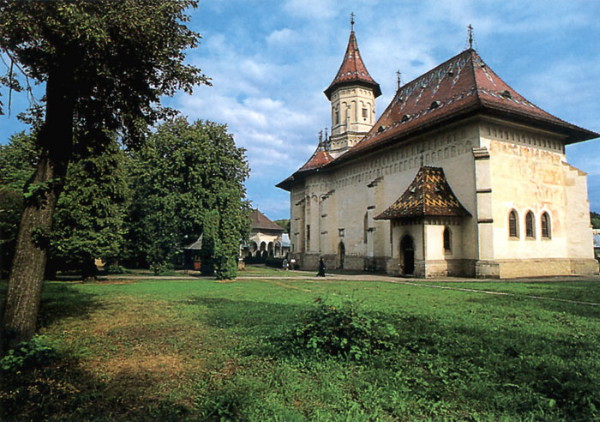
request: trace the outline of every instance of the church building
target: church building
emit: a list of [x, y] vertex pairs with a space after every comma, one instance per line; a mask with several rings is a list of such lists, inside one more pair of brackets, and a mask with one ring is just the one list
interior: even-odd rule
[[375, 271], [420, 277], [462, 276], [488, 278], [588, 274], [599, 271], [594, 252], [585, 173], [567, 163], [564, 146], [599, 137], [597, 133], [566, 122], [540, 109], [509, 86], [470, 48], [399, 88], [380, 118], [376, 119], [375, 102], [381, 91], [379, 84], [371, 77], [360, 55], [353, 27], [346, 52], [336, 76], [324, 92], [331, 105], [331, 133], [320, 140], [315, 152], [304, 165], [277, 186], [290, 192], [292, 257], [305, 269], [316, 269], [322, 257], [329, 268]]

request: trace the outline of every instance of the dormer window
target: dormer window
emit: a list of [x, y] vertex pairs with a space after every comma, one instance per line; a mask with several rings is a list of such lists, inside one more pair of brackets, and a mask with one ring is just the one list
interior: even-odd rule
[[439, 101], [433, 101], [430, 106], [431, 111], [432, 110], [438, 108], [441, 104], [441, 102]]
[[511, 92], [507, 90], [503, 91], [499, 94], [504, 98], [506, 98], [508, 99], [512, 98]]

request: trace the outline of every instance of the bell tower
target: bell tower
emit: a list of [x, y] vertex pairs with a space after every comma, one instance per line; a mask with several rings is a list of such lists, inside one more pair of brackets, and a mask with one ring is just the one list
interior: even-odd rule
[[324, 92], [331, 104], [331, 124], [330, 153], [335, 157], [341, 155], [363, 138], [373, 126], [375, 122], [375, 99], [382, 94], [379, 85], [369, 74], [361, 58], [354, 30], [354, 14], [351, 14], [351, 32], [345, 56], [335, 78]]

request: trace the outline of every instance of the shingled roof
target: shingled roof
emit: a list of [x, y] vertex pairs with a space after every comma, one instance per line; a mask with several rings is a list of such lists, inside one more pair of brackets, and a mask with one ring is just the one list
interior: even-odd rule
[[420, 168], [411, 184], [399, 199], [383, 212], [374, 218], [379, 220], [386, 219], [408, 219], [433, 216], [456, 217], [470, 216], [470, 214], [460, 203], [454, 194], [445, 177], [443, 169], [438, 167], [433, 167], [425, 166]]
[[273, 222], [258, 210], [256, 209], [251, 212], [251, 229], [254, 231], [272, 231], [283, 232], [285, 229]]
[[490, 115], [507, 118], [515, 122], [524, 123], [564, 134], [566, 144], [592, 139], [600, 136], [600, 134], [584, 129], [560, 119], [541, 109], [523, 97], [502, 80], [481, 58], [474, 49], [468, 49], [400, 88], [387, 108], [369, 133], [340, 159], [345, 160], [369, 150], [423, 130], [477, 113], [484, 112]]
[[[325, 150], [321, 157], [314, 154], [302, 168], [276, 186], [289, 190], [293, 184], [311, 171], [326, 170], [336, 165], [361, 156], [369, 152], [404, 141], [412, 136], [462, 119], [481, 114], [499, 118], [559, 133], [565, 136], [565, 145], [600, 137], [600, 134], [577, 126], [560, 119], [534, 105], [514, 90], [486, 65], [474, 49], [469, 49], [464, 51], [421, 76], [399, 88], [391, 102], [373, 127], [365, 137], [346, 152], [334, 159]], [[354, 40], [351, 34], [348, 50], [338, 74], [326, 92], [350, 80], [352, 75], [344, 75], [346, 66], [350, 66]], [[363, 63], [358, 54], [358, 62]]]
[[333, 81], [324, 92], [329, 100], [333, 92], [340, 86], [356, 84], [366, 86], [374, 90], [375, 99], [382, 94], [379, 84], [371, 77], [364, 64], [360, 55], [356, 38], [354, 31], [351, 31], [350, 37], [345, 55], [341, 65]]
[[279, 187], [283, 189], [287, 189], [291, 186], [298, 176], [300, 176], [304, 173], [310, 172], [311, 170], [315, 170], [325, 166], [329, 163], [334, 160], [333, 156], [328, 152], [324, 146], [323, 141], [320, 141], [318, 146], [314, 153], [304, 165], [291, 176], [290, 176], [275, 186]]

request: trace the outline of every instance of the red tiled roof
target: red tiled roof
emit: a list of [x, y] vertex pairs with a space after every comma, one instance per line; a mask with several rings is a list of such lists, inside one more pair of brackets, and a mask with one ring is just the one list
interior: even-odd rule
[[459, 217], [471, 215], [463, 206], [462, 206], [450, 187], [445, 177], [443, 169], [438, 167], [433, 167], [425, 166], [420, 168], [411, 184], [399, 199], [383, 212], [374, 218], [377, 219], [407, 219], [419, 217], [434, 216]]
[[369, 133], [340, 159], [347, 159], [374, 147], [441, 123], [450, 119], [462, 117], [483, 110], [510, 118], [514, 120], [551, 128], [567, 135], [566, 144], [595, 138], [600, 135], [564, 121], [546, 112], [524, 98], [507, 84], [492, 70], [488, 67], [474, 50], [470, 49], [463, 52], [400, 88], [390, 104]]
[[251, 231], [259, 231], [263, 230], [283, 232], [285, 229], [273, 222], [258, 210], [256, 209], [251, 212]]
[[330, 153], [326, 150], [322, 141], [320, 141], [317, 148], [313, 154], [305, 164], [292, 175], [287, 178], [275, 186], [284, 189], [289, 190], [289, 189], [298, 176], [302, 176], [302, 173], [304, 173], [324, 167], [328, 164], [334, 160]]
[[329, 153], [324, 147], [322, 143], [320, 143], [316, 150], [306, 163], [297, 171], [302, 172], [322, 167], [332, 161], [333, 161], [333, 157]]
[[[319, 169], [325, 170], [337, 164], [362, 155], [368, 152], [403, 140], [419, 132], [480, 113], [494, 116], [555, 131], [566, 136], [566, 144], [597, 138], [599, 134], [564, 121], [546, 112], [524, 98], [507, 84], [492, 70], [488, 67], [474, 50], [470, 49], [464, 51], [400, 88], [389, 105], [368, 134], [348, 151], [335, 159], [325, 151], [319, 156], [319, 148], [304, 166], [277, 186], [284, 189], [290, 189], [299, 173]], [[338, 74], [326, 92], [345, 81], [343, 74], [353, 43], [352, 33], [344, 62]]]
[[337, 87], [352, 84], [358, 84], [367, 86], [373, 89], [375, 97], [381, 96], [381, 90], [379, 85], [369, 74], [363, 62], [359, 51], [355, 34], [352, 30], [351, 32], [347, 48], [343, 61], [337, 74], [331, 84], [324, 92], [329, 100], [333, 92]]

